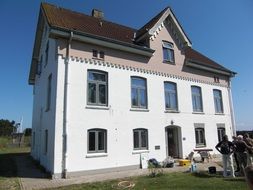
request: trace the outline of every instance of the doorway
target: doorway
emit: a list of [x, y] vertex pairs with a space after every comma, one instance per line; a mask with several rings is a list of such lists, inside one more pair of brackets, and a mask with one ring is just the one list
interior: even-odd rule
[[181, 143], [182, 145], [181, 138], [181, 128], [177, 126], [169, 126], [165, 128], [166, 136], [166, 143], [167, 147], [166, 152], [167, 150], [167, 156], [170, 156], [174, 158], [180, 158], [182, 157], [181, 150], [182, 152]]

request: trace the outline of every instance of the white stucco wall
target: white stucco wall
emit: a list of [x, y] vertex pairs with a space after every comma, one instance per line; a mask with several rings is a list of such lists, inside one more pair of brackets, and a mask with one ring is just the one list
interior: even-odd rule
[[[166, 158], [166, 150], [165, 127], [170, 126], [172, 119], [175, 125], [181, 127], [182, 156], [184, 157], [190, 153], [196, 146], [195, 138], [194, 123], [205, 123], [206, 148], [213, 148], [218, 142], [217, 128], [216, 123], [224, 123], [226, 128], [226, 133], [231, 137], [231, 122], [229, 110], [228, 93], [226, 87], [217, 86], [185, 80], [143, 73], [129, 70], [82, 62], [71, 59], [69, 67], [68, 111], [67, 124], [68, 138], [67, 145], [67, 172], [95, 170], [100, 169], [136, 165], [140, 164], [140, 155], [133, 151], [133, 129], [138, 128], [144, 128], [148, 129], [149, 141], [149, 158], [153, 157], [161, 161]], [[108, 72], [108, 110], [92, 109], [87, 108], [87, 69], [95, 69]], [[64, 65], [64, 59], [59, 57], [57, 96], [56, 128], [55, 155], [54, 161], [55, 163], [54, 173], [61, 173], [62, 145], [62, 121]], [[131, 93], [130, 76], [139, 76], [147, 79], [148, 108], [149, 112], [131, 111]], [[93, 154], [87, 154], [87, 130], [93, 128], [101, 128], [107, 130], [107, 156], [87, 158]], [[178, 95], [178, 103], [180, 113], [165, 113], [164, 92], [163, 81], [171, 81], [177, 83]], [[201, 87], [202, 91], [204, 114], [192, 114], [191, 85], [196, 85]], [[222, 91], [224, 111], [224, 115], [215, 115], [213, 96], [213, 89], [218, 89]], [[156, 145], [160, 145], [160, 150], [155, 150]]]

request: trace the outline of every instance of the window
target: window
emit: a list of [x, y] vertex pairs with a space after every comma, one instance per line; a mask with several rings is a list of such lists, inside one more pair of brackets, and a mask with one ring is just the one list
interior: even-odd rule
[[163, 41], [162, 43], [163, 47], [163, 58], [164, 62], [169, 62], [174, 63], [174, 45], [172, 43]]
[[32, 137], [32, 147], [34, 150], [35, 146], [35, 132], [33, 132]]
[[176, 83], [170, 82], [166, 82], [164, 83], [165, 99], [165, 105], [166, 109], [171, 110], [178, 110], [177, 95], [177, 88]]
[[198, 147], [205, 146], [206, 144], [205, 135], [204, 124], [194, 124], [195, 128], [195, 133], [196, 147]]
[[48, 63], [48, 58], [49, 54], [48, 56], [49, 52], [49, 42], [47, 42], [45, 53], [46, 55], [45, 67]]
[[148, 130], [146, 129], [134, 129], [133, 132], [133, 138], [134, 150], [147, 150], [148, 148]]
[[102, 51], [100, 51], [99, 55], [101, 59], [104, 59], [104, 52]]
[[107, 74], [106, 72], [94, 70], [88, 70], [88, 104], [90, 105], [107, 106], [108, 100], [108, 89]]
[[131, 77], [131, 103], [133, 108], [147, 108], [147, 92], [146, 83], [146, 79], [138, 77]]
[[223, 105], [222, 98], [222, 94], [220, 90], [213, 90], [214, 101], [215, 109], [215, 113], [223, 113]]
[[107, 151], [107, 131], [103, 129], [91, 129], [89, 130], [88, 131], [88, 153], [106, 153]]
[[47, 154], [48, 150], [48, 130], [45, 130], [44, 139], [44, 154]]
[[219, 77], [215, 76], [214, 76], [214, 81], [215, 83], [219, 83]]
[[41, 73], [43, 60], [43, 55], [41, 55], [40, 60], [37, 64], [37, 74], [40, 75]]
[[96, 50], [92, 50], [93, 52], [93, 57], [96, 58], [98, 57], [98, 51]]
[[47, 94], [46, 107], [46, 111], [48, 111], [50, 109], [51, 105], [51, 98], [52, 84], [52, 74], [50, 74], [48, 78], [47, 90]]
[[225, 124], [217, 124], [217, 128], [218, 140], [220, 142], [225, 134], [226, 134], [225, 128]]
[[192, 98], [193, 112], [203, 112], [202, 99], [201, 88], [196, 86], [192, 86], [191, 89], [192, 94]]

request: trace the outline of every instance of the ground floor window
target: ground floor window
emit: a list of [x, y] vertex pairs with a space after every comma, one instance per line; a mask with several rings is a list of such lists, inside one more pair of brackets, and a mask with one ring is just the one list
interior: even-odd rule
[[106, 153], [107, 151], [107, 131], [104, 129], [91, 129], [89, 130], [88, 131], [88, 153]]
[[44, 154], [47, 154], [48, 150], [48, 130], [45, 130], [44, 139]]
[[217, 124], [217, 130], [218, 138], [218, 142], [220, 142], [225, 134], [226, 134], [225, 128], [225, 124]]
[[196, 147], [201, 147], [206, 145], [205, 134], [204, 124], [194, 124], [195, 128], [195, 133]]
[[146, 129], [134, 129], [133, 132], [133, 138], [134, 150], [147, 150], [148, 148], [148, 130]]

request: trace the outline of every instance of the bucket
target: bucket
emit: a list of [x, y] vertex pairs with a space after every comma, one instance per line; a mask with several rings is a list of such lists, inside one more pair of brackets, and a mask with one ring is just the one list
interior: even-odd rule
[[214, 166], [212, 166], [208, 168], [209, 174], [216, 174], [216, 167]]

